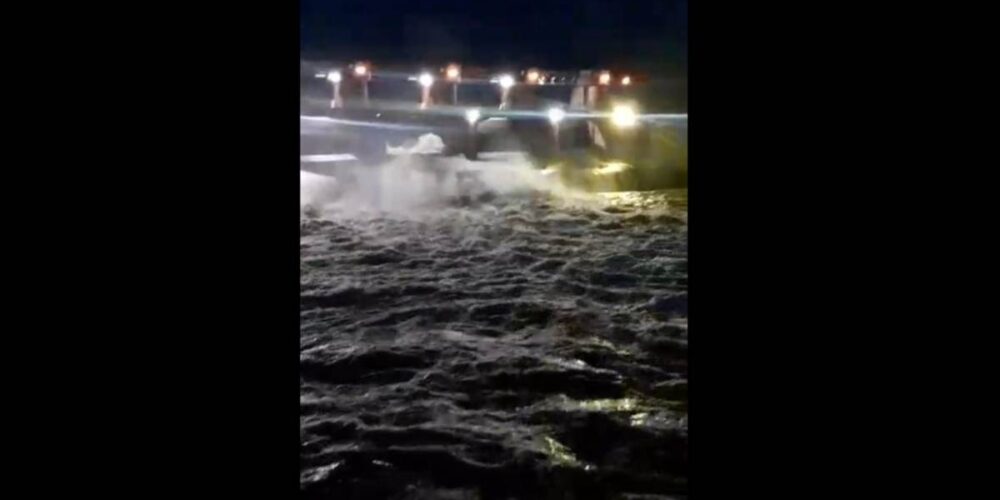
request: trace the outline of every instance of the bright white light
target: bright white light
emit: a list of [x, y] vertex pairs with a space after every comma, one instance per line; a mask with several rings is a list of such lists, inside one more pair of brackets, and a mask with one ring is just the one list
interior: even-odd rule
[[428, 73], [423, 73], [419, 76], [418, 80], [421, 86], [426, 87], [430, 87], [433, 83], [434, 79], [432, 75]]
[[327, 80], [332, 83], [339, 83], [342, 79], [342, 74], [338, 71], [330, 71], [326, 76]]
[[630, 76], [627, 76], [627, 75], [622, 78], [621, 83], [624, 86], [630, 85], [631, 81], [631, 80]]
[[467, 112], [465, 114], [467, 120], [470, 124], [474, 124], [480, 119], [481, 113], [479, 109], [475, 108], [472, 108], [465, 111]]
[[614, 125], [623, 128], [627, 128], [635, 126], [637, 122], [637, 116], [635, 111], [631, 106], [623, 105], [617, 105], [613, 108], [611, 120]]
[[565, 112], [559, 108], [549, 108], [548, 115], [549, 119], [553, 124], [557, 124], [563, 120], [565, 116]]
[[359, 64], [355, 66], [354, 71], [356, 75], [360, 76], [364, 76], [367, 72], [367, 68], [364, 64]]
[[600, 74], [599, 79], [599, 83], [602, 85], [607, 85], [611, 82], [611, 77], [610, 73], [606, 72], [604, 72]]
[[540, 75], [538, 71], [532, 70], [533, 71], [529, 71], [527, 75], [527, 79], [530, 83], [534, 83], [539, 80]]
[[511, 88], [514, 84], [514, 78], [509, 75], [502, 75], [499, 79], [499, 83], [502, 88], [507, 89]]
[[458, 67], [454, 65], [448, 67], [446, 71], [446, 75], [449, 80], [457, 80], [460, 75], [460, 71]]

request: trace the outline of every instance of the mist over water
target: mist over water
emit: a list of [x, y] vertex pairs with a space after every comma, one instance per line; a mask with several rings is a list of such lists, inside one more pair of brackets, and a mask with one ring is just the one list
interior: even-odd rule
[[386, 215], [418, 217], [450, 207], [475, 206], [495, 200], [518, 199], [534, 196], [552, 196], [567, 202], [583, 203], [596, 198], [563, 185], [557, 177], [547, 175], [533, 165], [527, 157], [520, 153], [485, 155], [486, 161], [471, 162], [463, 158], [432, 156], [445, 148], [440, 138], [428, 133], [414, 143], [388, 149], [393, 159], [383, 165], [369, 166], [351, 162], [332, 168], [329, 176], [303, 171], [300, 175], [300, 207], [314, 216], [330, 218], [380, 214]]

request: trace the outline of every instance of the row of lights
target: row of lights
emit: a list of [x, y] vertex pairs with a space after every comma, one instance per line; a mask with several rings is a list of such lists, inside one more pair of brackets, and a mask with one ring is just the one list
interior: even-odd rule
[[[617, 105], [613, 108], [611, 119], [613, 124], [622, 128], [629, 128], [635, 125], [638, 119], [634, 109], [627, 105]], [[551, 123], [558, 125], [565, 117], [565, 111], [558, 107], [549, 109], [548, 116]], [[460, 68], [453, 64], [446, 69], [445, 76], [450, 81], [460, 81]], [[481, 112], [477, 107], [466, 110], [466, 119], [471, 124], [475, 124], [481, 118]], [[506, 74], [501, 76], [496, 80], [502, 88], [508, 89], [514, 86], [515, 82], [513, 76]], [[430, 87], [434, 83], [434, 78], [429, 72], [424, 72], [417, 79], [419, 84], [424, 87]], [[369, 75], [367, 64], [359, 63], [354, 66], [353, 70], [356, 77], [364, 77]], [[535, 83], [544, 78], [537, 70], [530, 70], [527, 75], [528, 83]], [[339, 71], [334, 70], [327, 74], [328, 81], [339, 84], [342, 80], [342, 75]], [[600, 74], [598, 82], [602, 85], [608, 85], [611, 80], [611, 74], [605, 71]], [[630, 76], [626, 75], [621, 78], [621, 84], [627, 86], [632, 82]]]
[[[598, 77], [598, 83], [601, 85], [610, 85], [612, 81], [612, 77], [611, 73], [607, 71], [602, 71]], [[544, 83], [544, 76], [539, 74], [538, 70], [530, 70], [527, 76], [529, 83], [533, 83], [537, 81]], [[623, 86], [629, 86], [632, 81], [630, 75], [623, 75], [620, 80], [620, 84]]]
[[[457, 64], [452, 64], [447, 67], [445, 74], [448, 81], [460, 81], [461, 70]], [[529, 84], [544, 84], [545, 78], [539, 71], [534, 69], [527, 72], [526, 79]], [[368, 66], [362, 62], [354, 65], [353, 69], [354, 73], [357, 77], [365, 77], [369, 75]], [[514, 78], [510, 75], [505, 74], [500, 76], [497, 81], [504, 89], [512, 87], [515, 83]], [[434, 81], [433, 77], [430, 73], [424, 72], [418, 78], [418, 82], [423, 86], [428, 87], [432, 85]], [[611, 72], [603, 71], [598, 78], [598, 83], [602, 85], [610, 85], [612, 78]], [[327, 73], [327, 79], [333, 83], [338, 83], [342, 81], [342, 74], [338, 71], [334, 70]], [[621, 85], [626, 86], [631, 85], [631, 77], [625, 74], [620, 80]], [[550, 81], [554, 82], [555, 77], [551, 77]]]

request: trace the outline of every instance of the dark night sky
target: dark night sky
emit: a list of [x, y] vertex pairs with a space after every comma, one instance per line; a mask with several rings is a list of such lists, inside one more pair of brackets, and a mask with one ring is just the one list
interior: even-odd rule
[[431, 63], [451, 60], [488, 65], [536, 65], [553, 68], [613, 67], [620, 65], [680, 76], [686, 73], [687, 47], [687, 0], [507, 0], [499, 1], [477, 0], [300, 0], [301, 49], [304, 59], [332, 59], [348, 61], [358, 59], [397, 63]]

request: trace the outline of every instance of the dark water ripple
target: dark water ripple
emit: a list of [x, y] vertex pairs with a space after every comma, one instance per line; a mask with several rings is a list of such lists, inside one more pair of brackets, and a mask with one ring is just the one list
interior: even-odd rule
[[445, 209], [418, 216], [347, 217], [335, 220], [304, 220], [301, 227], [300, 366], [301, 490], [306, 498], [683, 498], [687, 489], [687, 305], [686, 196], [685, 192], [622, 193], [588, 205], [567, 206], [552, 200], [494, 200], [490, 206]]

